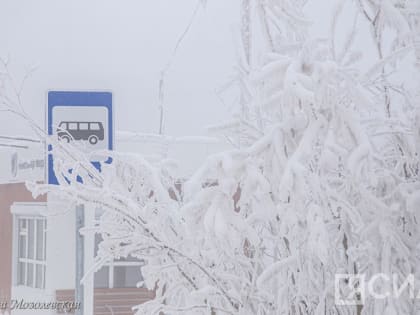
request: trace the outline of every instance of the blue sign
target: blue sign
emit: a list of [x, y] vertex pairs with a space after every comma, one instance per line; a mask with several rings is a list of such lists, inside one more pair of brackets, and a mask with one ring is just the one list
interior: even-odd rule
[[[113, 150], [113, 112], [112, 93], [106, 92], [50, 91], [48, 95], [47, 122], [48, 135], [57, 137], [57, 140], [67, 143], [71, 143], [76, 147], [84, 152], [88, 153], [100, 150]], [[54, 170], [54, 158], [52, 152], [52, 145], [48, 146], [48, 184], [59, 184]], [[100, 171], [101, 165], [99, 161], [91, 161], [94, 166]], [[84, 181], [78, 177], [78, 181]]]

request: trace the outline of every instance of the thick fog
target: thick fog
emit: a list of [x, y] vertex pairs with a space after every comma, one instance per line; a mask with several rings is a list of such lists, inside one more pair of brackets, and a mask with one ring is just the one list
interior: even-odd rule
[[[158, 92], [160, 73], [170, 59], [177, 42], [191, 20], [198, 2], [193, 0], [113, 1], [21, 1], [1, 0], [0, 5], [0, 57], [9, 61], [11, 74], [18, 83], [34, 66], [35, 70], [27, 80], [23, 92], [23, 104], [39, 124], [44, 124], [46, 94], [47, 90], [104, 90], [113, 92], [116, 111], [116, 129], [153, 133], [159, 130]], [[205, 126], [221, 120], [229, 110], [214, 93], [232, 75], [235, 62], [235, 39], [239, 31], [239, 6], [237, 1], [213, 0], [198, 9], [189, 31], [182, 42], [167, 74], [165, 89], [166, 122], [165, 133], [173, 135], [205, 134]], [[16, 121], [16, 117], [2, 113], [0, 118], [0, 134], [13, 135], [30, 133], [23, 121]]]

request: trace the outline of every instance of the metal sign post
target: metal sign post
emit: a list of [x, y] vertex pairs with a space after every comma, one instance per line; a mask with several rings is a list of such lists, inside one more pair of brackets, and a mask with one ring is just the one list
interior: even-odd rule
[[80, 233], [80, 229], [85, 226], [84, 206], [79, 204], [76, 208], [76, 241], [76, 256], [75, 289], [75, 299], [76, 303], [80, 303], [80, 307], [76, 311], [75, 315], [83, 315], [84, 307], [84, 287], [80, 284], [84, 274], [84, 237]]
[[[58, 140], [76, 145], [80, 144], [80, 148], [88, 152], [92, 152], [98, 150], [113, 150], [113, 118], [112, 95], [110, 92], [80, 92], [58, 91], [50, 91], [48, 94], [47, 123], [48, 135], [52, 136], [56, 136]], [[85, 248], [91, 248], [85, 245], [84, 237], [80, 233], [80, 229], [85, 226], [85, 208], [83, 204], [76, 206], [75, 235], [75, 246], [76, 250], [75, 271], [75, 302], [80, 303], [80, 307], [76, 310], [76, 315], [83, 315], [86, 302], [84, 288], [80, 283], [84, 275]], [[54, 162], [53, 149], [50, 144], [47, 149], [48, 173], [48, 183], [58, 185], [57, 175], [63, 176], [67, 179], [66, 174], [55, 174], [54, 169]], [[100, 171], [100, 162], [96, 161], [91, 161], [92, 165]], [[83, 182], [83, 178], [77, 175], [78, 181]], [[68, 173], [72, 173], [70, 169]]]

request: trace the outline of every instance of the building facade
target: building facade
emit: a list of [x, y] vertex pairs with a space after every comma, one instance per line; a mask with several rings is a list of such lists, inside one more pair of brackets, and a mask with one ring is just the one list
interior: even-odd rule
[[[12, 315], [34, 314], [33, 303], [54, 303], [46, 309], [35, 310], [38, 315], [54, 315], [66, 312], [74, 312], [77, 307], [83, 308], [85, 315], [133, 315], [132, 307], [154, 298], [154, 292], [141, 288], [137, 288], [137, 284], [142, 281], [141, 267], [145, 262], [130, 257], [108, 261], [100, 270], [90, 273], [85, 277], [83, 287], [83, 304], [75, 303], [76, 269], [76, 229], [75, 206], [61, 199], [59, 195], [51, 193], [34, 198], [26, 185], [27, 181], [41, 183], [45, 182], [46, 175], [44, 146], [39, 143], [24, 144], [0, 149], [0, 314], [7, 312]], [[184, 179], [189, 177], [196, 167], [210, 154], [223, 148], [219, 143], [201, 138], [174, 138], [128, 133], [121, 133], [116, 136], [121, 151], [144, 154], [149, 159], [173, 158], [181, 162], [179, 177]], [[93, 264], [100, 239], [95, 233], [84, 233], [84, 271], [89, 270]], [[91, 208], [85, 205], [84, 216], [86, 228], [93, 227], [95, 222], [101, 214], [101, 209]]]
[[[16, 315], [25, 314], [47, 314], [52, 315], [75, 311], [79, 307], [84, 309], [84, 313], [97, 315], [114, 314], [126, 315], [133, 314], [131, 307], [155, 297], [154, 293], [142, 288], [136, 288], [137, 283], [141, 280], [141, 266], [144, 262], [133, 259], [117, 260], [108, 262], [97, 272], [86, 278], [84, 286], [84, 298], [83, 305], [75, 302], [75, 242], [76, 236], [75, 213], [74, 208], [58, 197], [51, 194], [34, 198], [27, 187], [26, 182], [34, 182], [43, 183], [45, 178], [44, 146], [40, 145], [20, 146], [0, 150], [1, 173], [0, 182], [0, 312]], [[93, 263], [96, 249], [100, 239], [91, 232], [84, 236], [84, 269], [88, 270]], [[86, 225], [93, 225], [96, 216], [100, 215], [100, 209], [85, 209]]]

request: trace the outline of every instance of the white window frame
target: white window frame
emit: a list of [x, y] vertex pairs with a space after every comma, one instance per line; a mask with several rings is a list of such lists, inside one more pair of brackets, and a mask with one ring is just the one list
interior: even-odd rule
[[[115, 267], [132, 267], [130, 266], [138, 267], [140, 270], [140, 267], [144, 266], [144, 262], [140, 260], [138, 261], [133, 261], [129, 262], [125, 261], [111, 260], [110, 262], [106, 263], [105, 263], [103, 267], [108, 267], [108, 284], [109, 282], [108, 288], [113, 289], [114, 287], [114, 275]], [[126, 288], [131, 288], [129, 287], [123, 287]]]
[[[113, 289], [114, 287], [114, 271], [115, 267], [133, 267], [131, 266], [139, 267], [139, 269], [143, 266], [145, 266], [145, 261], [140, 259], [136, 261], [124, 261], [113, 259], [111, 259], [104, 263], [104, 265], [100, 268], [108, 267], [108, 287], [106, 288]], [[95, 212], [95, 220], [98, 220], [99, 218], [104, 212], [101, 208], [97, 208]], [[95, 235], [94, 240], [94, 254], [96, 257], [96, 236], [98, 235]], [[96, 285], [94, 280], [94, 286]]]
[[[24, 287], [40, 290], [44, 290], [45, 288], [47, 264], [46, 257], [47, 245], [47, 221], [45, 215], [46, 203], [14, 203], [11, 208], [11, 212], [13, 216], [13, 272], [12, 281], [15, 286]], [[26, 228], [28, 229], [29, 220], [34, 220], [34, 259], [19, 257], [19, 245], [20, 236], [26, 236], [25, 241], [26, 255], [24, 256], [28, 257], [29, 247], [29, 239], [27, 233], [20, 233], [20, 225], [19, 227], [20, 220], [26, 220]], [[36, 220], [44, 220], [44, 241], [42, 245], [42, 254], [43, 260], [36, 260], [38, 247], [37, 244], [37, 228]], [[18, 273], [20, 272], [19, 267], [20, 262], [25, 264], [25, 279], [23, 284], [19, 283]], [[42, 282], [40, 287], [36, 287], [37, 273], [36, 266], [42, 265]], [[32, 285], [28, 286], [28, 263], [33, 265]]]
[[[108, 284], [107, 288], [112, 289], [115, 287], [114, 280], [115, 267], [136, 267], [140, 268], [145, 265], [145, 264], [144, 260], [140, 260], [140, 259], [133, 261], [123, 261], [116, 259], [111, 259], [107, 261], [106, 261], [102, 267], [100, 268], [104, 268], [108, 267]], [[95, 250], [97, 245], [96, 242], [96, 236], [94, 239], [94, 248]], [[132, 288], [127, 286], [123, 288]], [[96, 255], [96, 253], [93, 254]], [[95, 287], [95, 282], [94, 285]]]

